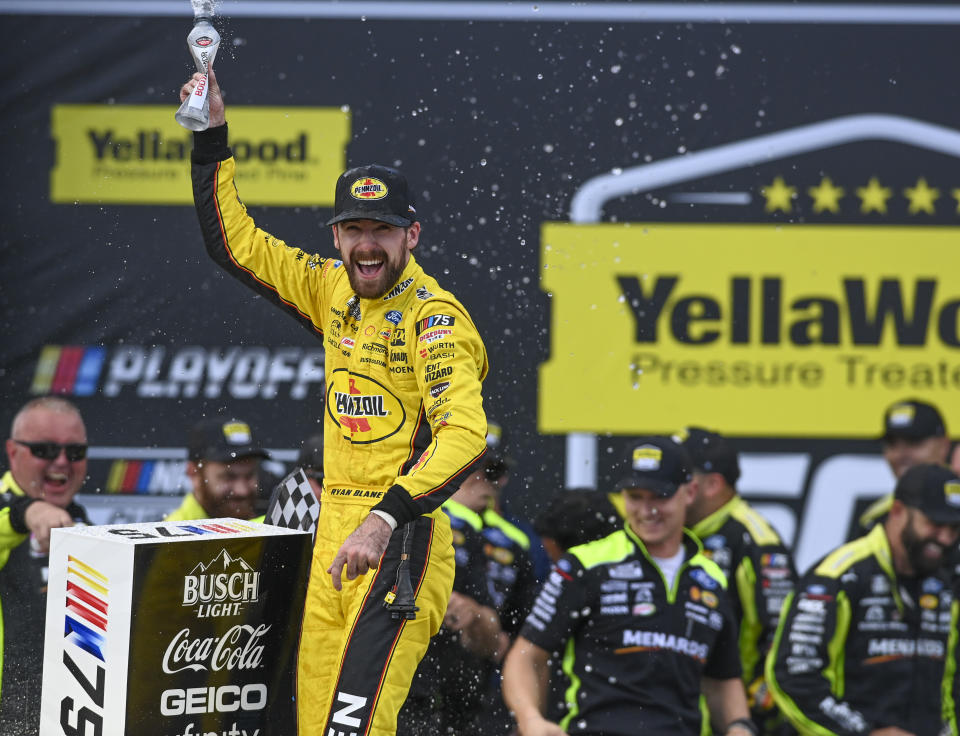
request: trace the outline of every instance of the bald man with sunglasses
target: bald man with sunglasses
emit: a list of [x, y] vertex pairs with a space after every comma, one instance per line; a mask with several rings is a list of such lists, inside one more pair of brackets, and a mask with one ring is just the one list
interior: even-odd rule
[[0, 479], [0, 627], [3, 667], [0, 682], [0, 734], [37, 734], [39, 727], [39, 699], [42, 671], [48, 553], [51, 529], [89, 523], [85, 510], [73, 500], [87, 476], [87, 438], [84, 423], [78, 409], [67, 400], [57, 397], [40, 397], [27, 403], [15, 416], [6, 448], [10, 468]]

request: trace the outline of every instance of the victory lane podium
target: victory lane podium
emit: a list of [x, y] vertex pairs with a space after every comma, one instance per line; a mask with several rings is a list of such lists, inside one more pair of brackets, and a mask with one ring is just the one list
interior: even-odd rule
[[295, 673], [297, 651], [311, 556], [311, 533], [231, 518], [197, 521], [147, 523], [54, 529], [51, 543], [39, 736], [270, 736], [296, 733]]

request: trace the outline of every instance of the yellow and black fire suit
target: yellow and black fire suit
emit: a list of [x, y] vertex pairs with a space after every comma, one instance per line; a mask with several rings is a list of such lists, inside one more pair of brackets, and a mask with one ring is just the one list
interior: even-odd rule
[[[486, 421], [482, 406], [481, 383], [487, 372], [487, 356], [478, 331], [463, 306], [423, 271], [412, 255], [394, 287], [381, 298], [361, 299], [353, 293], [342, 262], [303, 251], [257, 227], [240, 200], [234, 181], [235, 162], [228, 149], [226, 125], [195, 134], [192, 171], [195, 202], [207, 251], [218, 264], [268, 300], [279, 306], [324, 340], [326, 377], [324, 478], [313, 565], [304, 618], [298, 670], [298, 709], [301, 734], [394, 734], [397, 711], [405, 698], [416, 666], [440, 626], [453, 583], [454, 565], [449, 522], [439, 506], [461, 485], [485, 451]], [[336, 591], [326, 570], [342, 543], [375, 507], [388, 513], [399, 523], [378, 570], [343, 583], [343, 593]], [[419, 610], [415, 620], [393, 620], [382, 604], [392, 588], [403, 534], [412, 533], [411, 577]]]
[[766, 664], [767, 683], [779, 707], [801, 733], [852, 736], [887, 727], [897, 727], [914, 734], [939, 734], [943, 725], [941, 693], [950, 689], [953, 673], [944, 673], [951, 628], [951, 590], [941, 577], [905, 578], [896, 574], [884, 525], [877, 525], [870, 533], [833, 551], [801, 578], [794, 593], [789, 595]]

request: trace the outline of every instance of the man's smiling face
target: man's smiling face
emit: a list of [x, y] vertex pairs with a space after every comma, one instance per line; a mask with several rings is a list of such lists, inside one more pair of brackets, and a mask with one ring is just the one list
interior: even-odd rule
[[35, 456], [28, 447], [19, 442], [40, 443], [57, 443], [61, 445], [86, 445], [87, 439], [84, 424], [80, 416], [72, 411], [66, 411], [41, 406], [30, 409], [17, 419], [13, 438], [7, 442], [7, 452], [13, 477], [28, 496], [44, 500], [62, 508], [68, 506], [84, 482], [87, 470], [87, 459], [70, 460], [62, 448], [53, 459], [46, 459]]
[[375, 220], [346, 220], [333, 226], [334, 241], [346, 269], [351, 286], [356, 294], [362, 298], [371, 299], [383, 296], [395, 285], [409, 260], [411, 250], [417, 245], [421, 226], [416, 221], [406, 229]]

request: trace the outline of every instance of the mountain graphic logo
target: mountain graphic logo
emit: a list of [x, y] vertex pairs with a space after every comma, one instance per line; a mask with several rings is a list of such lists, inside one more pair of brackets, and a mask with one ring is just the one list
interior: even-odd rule
[[[209, 563], [200, 562], [184, 577], [183, 606], [191, 606], [199, 604], [217, 604], [221, 603], [238, 604], [254, 602], [259, 599], [259, 583], [260, 573], [240, 557], [231, 555], [224, 547]], [[233, 606], [230, 610], [237, 613], [237, 607]], [[207, 612], [213, 612], [208, 605]]]
[[252, 572], [253, 568], [240, 557], [233, 557], [226, 549], [222, 549], [220, 553], [212, 560], [206, 564], [199, 562], [188, 575], [197, 575], [233, 572]]

